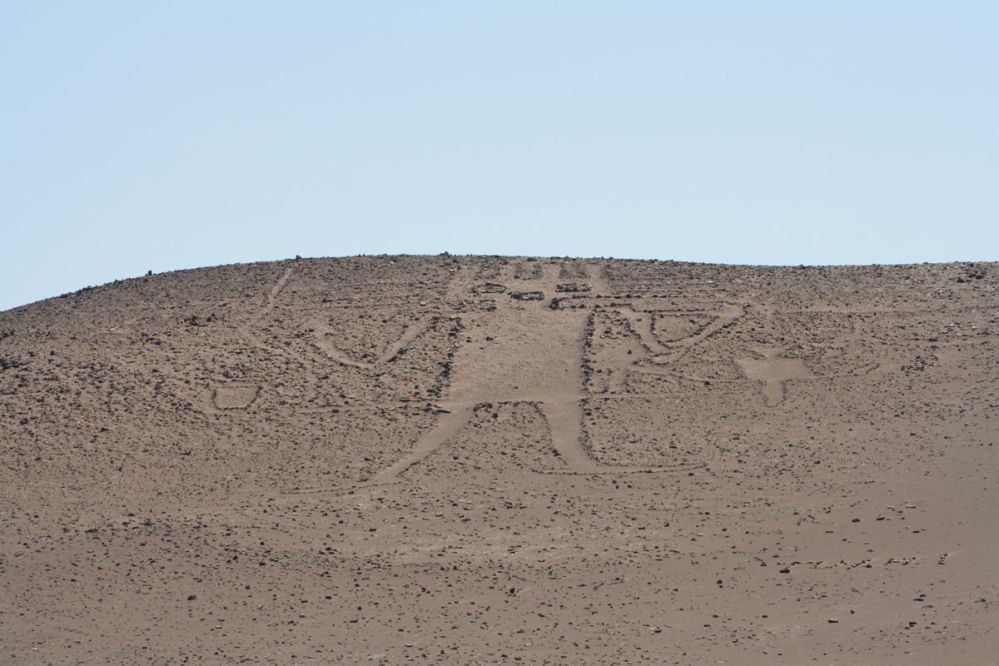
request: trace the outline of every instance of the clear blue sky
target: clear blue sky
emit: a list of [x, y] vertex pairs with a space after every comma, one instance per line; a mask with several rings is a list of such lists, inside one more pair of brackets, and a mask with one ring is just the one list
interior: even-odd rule
[[999, 3], [950, 1], [623, 2], [551, 1], [351, 2], [135, 2], [2, 0], [0, 18], [0, 309], [119, 278], [188, 267], [291, 257], [389, 253], [482, 253], [634, 257], [741, 263], [870, 263], [999, 259]]

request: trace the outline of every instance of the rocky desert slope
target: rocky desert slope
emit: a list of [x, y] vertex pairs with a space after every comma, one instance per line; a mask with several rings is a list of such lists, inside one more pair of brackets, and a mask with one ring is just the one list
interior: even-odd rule
[[123, 281], [0, 313], [0, 663], [16, 664], [123, 663], [369, 663], [996, 664], [999, 642], [999, 265], [965, 264], [827, 268], [760, 268], [638, 261], [441, 256], [296, 260], [185, 271]]

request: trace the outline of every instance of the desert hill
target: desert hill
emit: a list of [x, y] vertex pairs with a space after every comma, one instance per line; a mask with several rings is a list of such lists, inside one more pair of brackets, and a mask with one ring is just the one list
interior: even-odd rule
[[296, 260], [182, 271], [117, 282], [0, 313], [0, 663], [486, 663], [991, 664], [999, 645], [999, 264], [965, 264], [850, 267], [748, 267], [644, 261], [439, 255]]

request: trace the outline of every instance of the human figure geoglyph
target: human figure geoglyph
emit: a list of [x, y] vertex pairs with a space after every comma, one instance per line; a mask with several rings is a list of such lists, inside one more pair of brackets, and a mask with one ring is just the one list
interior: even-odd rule
[[[475, 405], [486, 402], [530, 402], [538, 405], [550, 428], [552, 444], [572, 473], [591, 474], [667, 471], [657, 467], [605, 465], [594, 460], [584, 448], [582, 403], [584, 396], [583, 358], [587, 322], [592, 307], [562, 309], [549, 307], [558, 279], [557, 266], [538, 264], [534, 271], [517, 270], [517, 275], [530, 277], [517, 279], [510, 289], [541, 292], [546, 297], [539, 300], [519, 300], [508, 293], [496, 293], [496, 310], [462, 314], [465, 338], [455, 356], [451, 383], [439, 405], [442, 410], [434, 427], [422, 435], [410, 451], [399, 460], [371, 477], [374, 483], [392, 482], [461, 431], [470, 418]], [[475, 293], [477, 284], [469, 276], [456, 277], [452, 290], [455, 297]], [[594, 292], [605, 289], [599, 276], [590, 275], [588, 279]]]

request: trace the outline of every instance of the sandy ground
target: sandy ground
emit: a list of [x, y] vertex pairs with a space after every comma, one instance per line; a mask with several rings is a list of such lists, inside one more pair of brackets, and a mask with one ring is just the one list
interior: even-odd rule
[[14, 664], [122, 663], [354, 663], [995, 664], [999, 656], [999, 265], [963, 264], [841, 268], [755, 268], [634, 261], [443, 256], [299, 260], [186, 271], [124, 281], [0, 313], [0, 662]]

